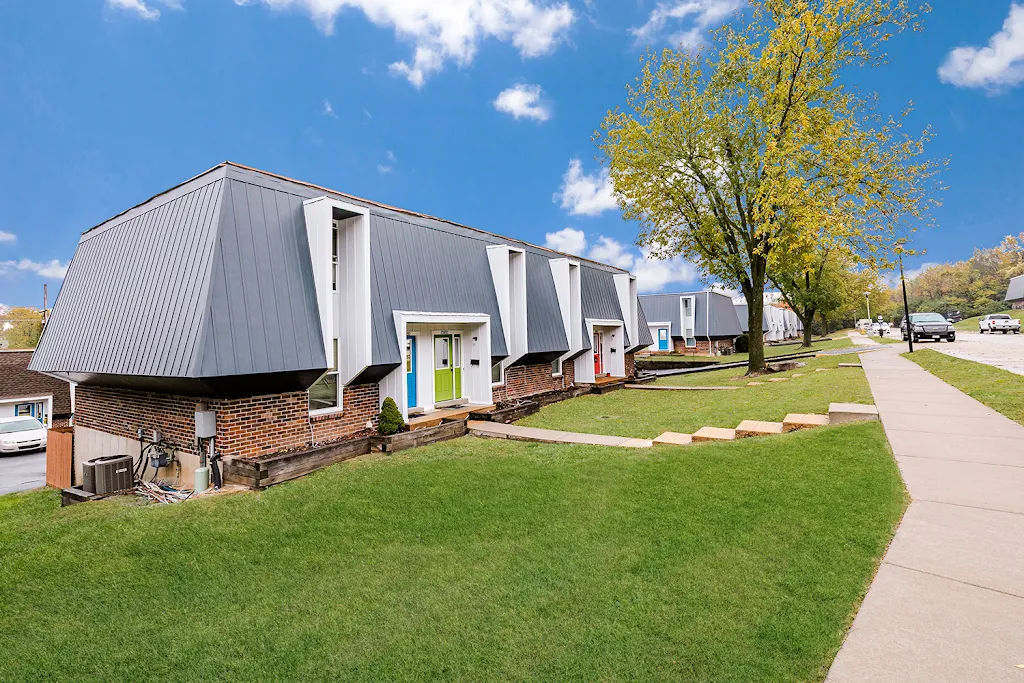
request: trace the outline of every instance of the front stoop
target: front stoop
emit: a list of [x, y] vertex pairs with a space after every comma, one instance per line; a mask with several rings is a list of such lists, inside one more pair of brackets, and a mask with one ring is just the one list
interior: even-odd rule
[[782, 434], [784, 431], [784, 423], [752, 420], [744, 420], [739, 424], [735, 430], [735, 438], [741, 438]]
[[672, 432], [665, 432], [653, 440], [653, 443], [657, 445], [688, 445], [692, 443], [692, 435]]
[[879, 419], [877, 408], [873, 405], [846, 403], [831, 403], [829, 407], [829, 416], [830, 424], [843, 424], [852, 422], [867, 421], [874, 421]]
[[790, 432], [795, 430], [827, 426], [831, 423], [828, 415], [810, 414], [787, 414], [782, 423], [784, 432]]
[[705, 426], [696, 431], [692, 436], [692, 441], [696, 443], [698, 442], [721, 441], [733, 441], [736, 437], [736, 429], [721, 428]]

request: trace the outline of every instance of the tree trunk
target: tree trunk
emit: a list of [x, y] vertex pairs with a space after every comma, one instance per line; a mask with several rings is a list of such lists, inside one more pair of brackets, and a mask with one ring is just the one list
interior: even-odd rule
[[812, 309], [805, 309], [805, 315], [800, 317], [800, 321], [804, 326], [804, 330], [802, 347], [811, 347], [812, 343], [812, 327], [814, 316], [816, 311]]
[[766, 261], [763, 257], [755, 255], [750, 260], [750, 291], [743, 291], [747, 300], [748, 314], [748, 374], [760, 373], [764, 371], [765, 364], [763, 326], [764, 294], [766, 279]]

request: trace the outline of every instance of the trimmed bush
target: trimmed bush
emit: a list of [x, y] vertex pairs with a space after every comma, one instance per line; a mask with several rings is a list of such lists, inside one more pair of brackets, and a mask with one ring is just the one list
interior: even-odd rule
[[392, 435], [406, 430], [406, 425], [399, 410], [395, 401], [390, 397], [386, 397], [383, 403], [382, 409], [378, 418], [378, 434], [385, 436]]
[[749, 338], [748, 333], [743, 333], [741, 336], [737, 337], [734, 343], [734, 348], [737, 353], [745, 353], [749, 351]]

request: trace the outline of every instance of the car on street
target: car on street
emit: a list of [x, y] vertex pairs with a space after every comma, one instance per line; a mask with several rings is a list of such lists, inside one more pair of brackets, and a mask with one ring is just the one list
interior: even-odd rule
[[38, 419], [27, 416], [0, 418], [0, 455], [23, 453], [45, 449], [47, 441], [47, 431], [45, 427]]
[[1001, 332], [1005, 334], [1012, 332], [1015, 334], [1020, 334], [1021, 325], [1020, 320], [1011, 318], [1008, 314], [991, 314], [983, 317], [979, 322], [979, 333], [989, 332], [990, 333]]
[[910, 325], [909, 329], [905, 318], [901, 323], [900, 328], [903, 341], [907, 341], [909, 336], [915, 342], [926, 339], [931, 339], [937, 341], [944, 339], [951, 342], [955, 341], [955, 328], [945, 317], [938, 313], [932, 312], [910, 313]]
[[945, 316], [948, 322], [954, 323], [961, 322], [964, 318], [960, 310], [954, 310], [949, 312]]

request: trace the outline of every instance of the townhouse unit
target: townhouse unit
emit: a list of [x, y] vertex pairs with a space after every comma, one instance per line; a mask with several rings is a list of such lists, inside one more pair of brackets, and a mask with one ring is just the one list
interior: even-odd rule
[[719, 293], [708, 291], [643, 295], [639, 298], [652, 341], [644, 351], [650, 353], [668, 353], [702, 355], [721, 355], [733, 352], [735, 339], [742, 334], [731, 298]]
[[72, 418], [74, 401], [74, 386], [70, 383], [27, 369], [34, 352], [30, 349], [0, 349], [0, 418], [25, 416], [37, 418], [46, 427], [67, 426]]
[[[746, 303], [733, 303], [742, 333], [748, 333], [749, 329], [748, 317], [749, 317], [748, 307]], [[761, 328], [762, 338], [766, 339], [769, 331], [768, 313], [763, 308], [762, 313], [762, 330]]]
[[1024, 310], [1024, 275], [1020, 275], [1010, 279], [1004, 301], [1009, 304], [1013, 310]]
[[183, 463], [195, 463], [193, 418], [197, 403], [216, 412], [216, 450], [226, 456], [253, 456], [332, 442], [372, 427], [384, 398], [393, 397], [405, 417], [454, 405], [485, 406], [633, 373], [633, 353], [652, 342], [638, 301], [635, 277], [626, 271], [429, 216], [384, 205], [227, 161], [83, 233], [31, 368], [76, 383], [75, 461], [112, 453], [138, 453], [138, 430], [158, 429], [176, 444]]

